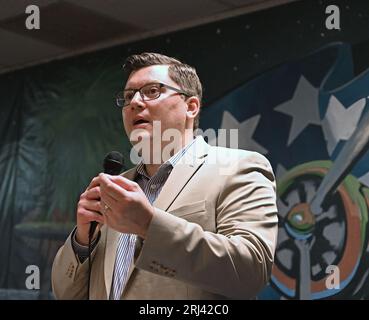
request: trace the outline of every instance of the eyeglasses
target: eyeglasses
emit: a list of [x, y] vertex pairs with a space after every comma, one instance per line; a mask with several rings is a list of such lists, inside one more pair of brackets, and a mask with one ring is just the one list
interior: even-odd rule
[[127, 89], [122, 91], [124, 92], [119, 92], [116, 96], [116, 103], [118, 107], [125, 107], [129, 105], [132, 101], [136, 93], [139, 92], [141, 97], [143, 101], [148, 101], [153, 100], [159, 98], [162, 93], [162, 88], [166, 88], [188, 97], [191, 95], [177, 88], [161, 83], [150, 83], [145, 85], [138, 89]]

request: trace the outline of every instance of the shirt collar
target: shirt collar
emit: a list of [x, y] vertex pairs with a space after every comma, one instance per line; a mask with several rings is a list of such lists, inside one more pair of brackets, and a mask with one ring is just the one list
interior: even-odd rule
[[[187, 151], [193, 144], [197, 138], [196, 136], [193, 140], [180, 150], [174, 155], [159, 167], [158, 172], [169, 167], [172, 169], [179, 161]], [[137, 173], [146, 177], [146, 178], [150, 179], [150, 176], [147, 174], [144, 163], [141, 161], [137, 166]]]

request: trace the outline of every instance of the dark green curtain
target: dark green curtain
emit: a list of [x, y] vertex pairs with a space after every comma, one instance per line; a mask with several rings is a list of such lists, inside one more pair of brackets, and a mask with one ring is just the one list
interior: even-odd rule
[[[121, 87], [123, 78], [120, 66], [113, 63], [109, 56], [97, 55], [81, 59], [75, 64], [57, 63], [14, 73], [0, 77], [1, 114], [0, 127], [1, 133], [0, 170], [2, 179], [0, 183], [1, 220], [0, 229], [0, 287], [24, 288], [26, 276], [25, 271], [27, 265], [34, 264], [40, 267], [41, 279], [49, 278], [50, 257], [54, 255], [56, 248], [70, 231], [75, 219], [75, 206], [79, 196], [94, 175], [101, 171], [103, 156], [111, 150], [118, 150], [129, 157], [129, 145], [124, 133], [120, 110], [114, 106], [114, 94]], [[125, 166], [130, 166], [129, 159]]]
[[0, 193], [1, 197], [0, 202], [0, 241], [1, 245], [0, 252], [0, 282], [1, 286], [5, 286], [8, 280], [9, 262], [9, 256], [11, 252], [11, 246], [12, 228], [16, 219], [15, 208], [17, 169], [17, 163], [19, 151], [19, 140], [21, 133], [22, 111], [21, 100], [23, 89], [23, 82], [21, 78], [13, 75], [8, 75], [0, 78], [0, 96], [5, 98], [1, 102], [0, 131], [0, 149], [0, 176], [2, 177], [0, 187]]

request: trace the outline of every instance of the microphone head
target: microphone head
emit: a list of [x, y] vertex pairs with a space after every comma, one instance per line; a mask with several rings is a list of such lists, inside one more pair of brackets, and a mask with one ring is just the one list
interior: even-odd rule
[[105, 156], [103, 164], [104, 172], [105, 173], [112, 175], [117, 175], [122, 171], [124, 164], [124, 162], [122, 154], [116, 151], [111, 151]]

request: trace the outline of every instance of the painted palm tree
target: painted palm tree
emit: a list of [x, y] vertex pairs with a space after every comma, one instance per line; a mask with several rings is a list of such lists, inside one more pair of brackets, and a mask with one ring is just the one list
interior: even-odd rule
[[47, 88], [42, 90], [41, 106], [39, 115], [43, 125], [45, 147], [47, 151], [47, 164], [46, 193], [48, 194], [47, 205], [44, 218], [48, 220], [54, 214], [59, 212], [65, 216], [66, 220], [73, 220], [75, 215], [75, 206], [80, 193], [84, 190], [93, 176], [102, 171], [102, 161], [105, 154], [112, 150], [117, 150], [127, 155], [130, 148], [129, 143], [124, 134], [120, 110], [114, 106], [114, 96], [116, 92], [122, 85], [122, 75], [118, 66], [95, 57], [84, 61], [82, 66], [69, 66], [64, 63], [60, 65], [52, 82], [47, 83]]

